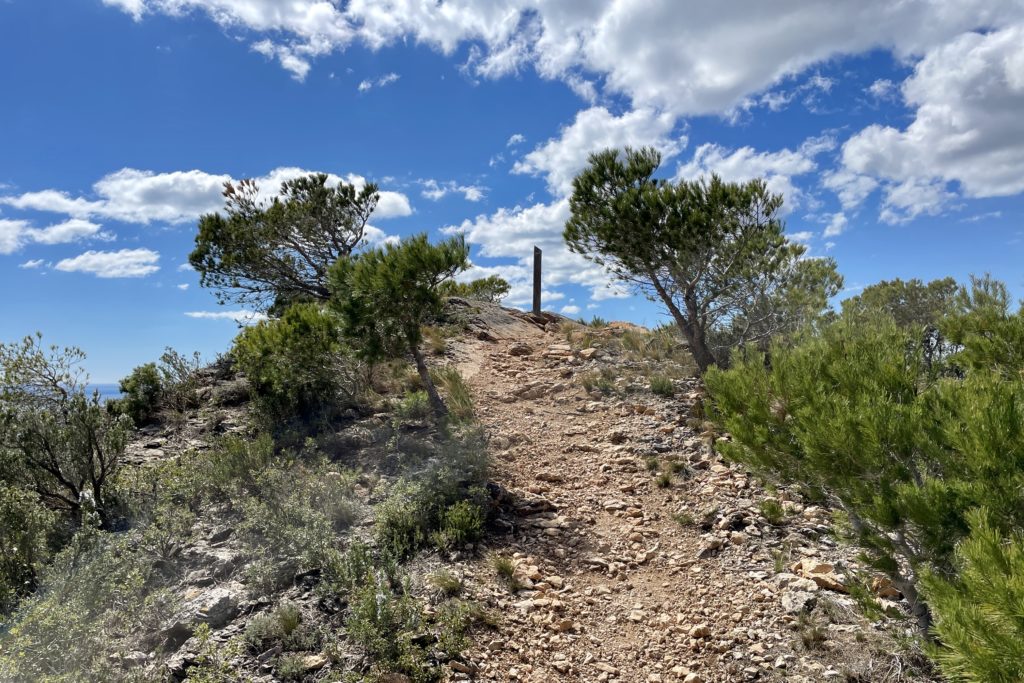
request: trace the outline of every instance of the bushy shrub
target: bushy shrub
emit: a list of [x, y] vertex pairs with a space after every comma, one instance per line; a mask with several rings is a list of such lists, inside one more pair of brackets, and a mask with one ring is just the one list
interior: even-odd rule
[[150, 563], [131, 549], [131, 540], [124, 534], [113, 534], [85, 529], [60, 553], [42, 575], [39, 592], [24, 600], [7, 621], [4, 646], [0, 654], [0, 681], [39, 681], [49, 683], [74, 683], [78, 681], [119, 680], [123, 675], [112, 656], [140, 648], [138, 636], [156, 631], [162, 618], [174, 609], [174, 597], [162, 588]]
[[126, 377], [120, 381], [121, 398], [108, 401], [108, 409], [116, 413], [122, 413], [131, 417], [136, 426], [143, 426], [157, 421], [164, 413], [179, 414], [198, 405], [198, 382], [197, 373], [201, 366], [201, 359], [198, 351], [191, 356], [186, 356], [168, 347], [160, 358], [159, 363], [147, 363], [137, 367]]
[[970, 515], [971, 533], [957, 549], [956, 578], [944, 578], [937, 574], [928, 575], [924, 582], [926, 593], [936, 617], [934, 630], [941, 644], [933, 650], [945, 675], [952, 681], [1002, 683], [1024, 680], [1024, 594], [1024, 534], [1017, 532], [1007, 538], [992, 525], [983, 511], [976, 511]]
[[[730, 371], [711, 370], [705, 378], [712, 397], [712, 416], [733, 439], [720, 445], [723, 454], [787, 484], [799, 484], [810, 493], [841, 506], [870, 561], [889, 576], [908, 600], [921, 626], [929, 626], [930, 612], [918, 593], [920, 576], [926, 572], [955, 575], [955, 544], [967, 536], [970, 511], [985, 506], [991, 525], [1004, 534], [1024, 526], [1024, 381], [986, 363], [970, 366], [962, 379], [925, 361], [928, 341], [889, 320], [845, 317], [794, 346], [775, 344], [770, 351], [770, 365], [764, 355], [749, 348]], [[1000, 347], [1013, 341], [1012, 329], [1000, 340], [1000, 328], [994, 325], [984, 337], [984, 347]], [[964, 336], [962, 358], [978, 351], [972, 336]]]
[[236, 340], [232, 353], [239, 368], [249, 379], [258, 409], [274, 427], [304, 425], [328, 417], [344, 408], [358, 405], [363, 388], [361, 367], [341, 339], [336, 318], [316, 304], [296, 304], [287, 309], [280, 319], [265, 321], [244, 330]]
[[[481, 433], [471, 432], [461, 438], [444, 442], [436, 456], [417, 475], [398, 481], [390, 490], [388, 499], [379, 505], [376, 512], [375, 531], [379, 547], [396, 557], [405, 557], [417, 550], [429, 540], [462, 543], [461, 539], [475, 534], [477, 513], [481, 522], [485, 516], [482, 511], [487, 495], [482, 486], [486, 479], [489, 463]], [[433, 534], [444, 528], [446, 520], [451, 525], [448, 531], [452, 538], [444, 533]]]
[[292, 652], [314, 650], [319, 648], [322, 640], [322, 634], [315, 628], [306, 623], [298, 606], [289, 602], [283, 602], [271, 610], [253, 618], [246, 627], [244, 639], [253, 654], [261, 654], [275, 645], [280, 645], [285, 652]]
[[428, 417], [431, 413], [431, 409], [428, 396], [425, 391], [418, 390], [409, 392], [395, 405], [395, 413], [399, 418], [413, 420], [419, 420]]
[[462, 546], [477, 540], [483, 535], [484, 527], [484, 515], [479, 505], [467, 500], [462, 500], [446, 508], [440, 516], [439, 527], [431, 536], [431, 540], [437, 548], [445, 549]]
[[649, 380], [651, 391], [656, 395], [668, 398], [674, 396], [674, 385], [671, 379], [663, 375], [652, 375]]
[[390, 582], [370, 571], [352, 595], [346, 626], [351, 639], [365, 649], [372, 661], [377, 672], [384, 673], [388, 672], [405, 674], [417, 683], [423, 683], [437, 679], [441, 672], [435, 667], [430, 667], [426, 652], [413, 640], [419, 634], [422, 622], [419, 606], [404, 588], [394, 591]]
[[162, 377], [155, 363], [148, 363], [137, 367], [126, 377], [120, 381], [119, 387], [122, 394], [121, 398], [111, 402], [110, 407], [118, 409], [130, 417], [137, 426], [146, 425], [156, 420], [160, 409], [163, 391]]
[[27, 491], [0, 483], [0, 615], [6, 614], [16, 605], [18, 600], [34, 590], [38, 574], [50, 557], [51, 553], [50, 537], [55, 533], [58, 521], [55, 513], [40, 504], [37, 496]]

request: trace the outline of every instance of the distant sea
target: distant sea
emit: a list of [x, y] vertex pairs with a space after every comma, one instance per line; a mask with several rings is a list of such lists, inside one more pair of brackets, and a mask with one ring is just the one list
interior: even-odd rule
[[119, 389], [119, 384], [115, 383], [111, 384], [107, 383], [98, 383], [87, 385], [87, 395], [91, 396], [94, 391], [98, 391], [100, 396], [100, 402], [105, 404], [108, 400], [118, 398], [122, 395]]

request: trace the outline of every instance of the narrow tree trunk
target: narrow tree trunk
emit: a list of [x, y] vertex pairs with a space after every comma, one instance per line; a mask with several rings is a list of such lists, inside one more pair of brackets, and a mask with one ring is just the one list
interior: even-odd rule
[[434, 384], [422, 353], [416, 345], [412, 345], [411, 350], [416, 366], [417, 370], [428, 396], [431, 405], [437, 418], [443, 418], [448, 415], [448, 411], [439, 394]]
[[655, 275], [651, 274], [650, 277], [655, 290], [668, 309], [678, 327], [686, 339], [695, 362], [702, 376], [710, 366], [716, 364], [716, 359], [707, 347], [703, 332], [697, 327], [695, 318], [688, 319], [683, 313]]
[[914, 583], [899, 572], [891, 572], [890, 577], [894, 586], [902, 593], [910, 608], [911, 613], [916, 620], [922, 635], [928, 640], [933, 640], [933, 634], [931, 633], [932, 617], [929, 607], [920, 596]]

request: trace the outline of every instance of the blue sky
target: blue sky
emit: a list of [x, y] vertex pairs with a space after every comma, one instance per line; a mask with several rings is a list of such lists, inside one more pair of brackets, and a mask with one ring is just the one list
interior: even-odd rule
[[548, 0], [332, 2], [316, 0], [0, 0], [0, 256], [0, 340], [10, 341], [40, 329], [49, 342], [82, 346], [94, 381], [114, 381], [169, 346], [210, 356], [227, 349], [245, 312], [219, 305], [183, 265], [191, 249], [198, 215], [220, 207], [219, 188], [229, 178], [256, 177], [267, 191], [301, 171], [324, 171], [353, 182], [375, 181], [385, 193], [372, 223], [376, 239], [425, 231], [436, 237], [461, 230], [473, 245], [474, 275], [501, 273], [514, 283], [513, 304], [528, 301], [526, 260], [534, 243], [546, 249], [547, 308], [573, 315], [660, 322], [659, 307], [609, 288], [604, 274], [560, 247], [568, 184], [591, 152], [607, 146], [654, 145], [664, 153], [662, 176], [687, 179], [715, 171], [734, 181], [763, 175], [786, 199], [788, 233], [809, 245], [811, 255], [835, 257], [850, 293], [880, 279], [992, 273], [1024, 296], [1020, 264], [1024, 249], [1024, 4], [1020, 0], [878, 1], [845, 4], [736, 2], [725, 8], [675, 0], [554, 2]]

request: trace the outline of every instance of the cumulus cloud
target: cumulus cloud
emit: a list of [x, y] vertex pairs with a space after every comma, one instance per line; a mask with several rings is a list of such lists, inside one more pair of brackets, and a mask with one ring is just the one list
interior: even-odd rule
[[[86, 222], [91, 219], [109, 219], [127, 223], [146, 224], [153, 222], [179, 224], [196, 220], [203, 214], [222, 210], [224, 203], [222, 194], [224, 183], [233, 180], [230, 176], [207, 173], [197, 170], [164, 173], [126, 168], [101, 178], [92, 186], [96, 199], [71, 196], [67, 193], [52, 189], [0, 197], [0, 203], [14, 208], [63, 214], [78, 220], [63, 224], [63, 230], [87, 231]], [[311, 173], [305, 169], [294, 167], [279, 167], [256, 179], [264, 198], [268, 199], [279, 191], [282, 182]], [[411, 215], [412, 211], [408, 198], [402, 193], [382, 190], [375, 218], [383, 218]], [[343, 180], [361, 188], [368, 181], [362, 176], [350, 173], [344, 177], [329, 173], [329, 183], [336, 185]]]
[[517, 133], [509, 137], [506, 146], [511, 147], [518, 145], [526, 141], [526, 139], [524, 135]]
[[82, 219], [70, 219], [61, 223], [42, 228], [34, 228], [29, 221], [1, 219], [0, 224], [0, 254], [9, 254], [17, 251], [27, 244], [32, 243], [51, 245], [75, 242], [87, 239], [112, 240], [113, 234], [101, 231], [102, 226]]
[[561, 307], [560, 313], [567, 315], [575, 315], [579, 314], [581, 310], [579, 306], [574, 304], [569, 304]]
[[833, 214], [829, 217], [829, 221], [823, 233], [825, 238], [838, 236], [844, 232], [848, 225], [848, 220], [844, 213], [838, 212]]
[[372, 49], [407, 41], [424, 44], [448, 55], [467, 43], [470, 57], [464, 68], [476, 77], [495, 78], [517, 73], [529, 65], [544, 78], [560, 79], [583, 96], [594, 95], [594, 81], [581, 74], [595, 74], [605, 92], [627, 95], [636, 107], [653, 107], [684, 115], [721, 113], [737, 106], [748, 97], [836, 56], [880, 49], [891, 51], [900, 59], [922, 54], [966, 31], [1004, 27], [1024, 17], [1024, 8], [1018, 0], [961, 0], [939, 6], [932, 0], [866, 0], [854, 3], [792, 3], [785, 5], [749, 0], [731, 3], [728, 7], [694, 5], [681, 12], [677, 0], [592, 0], [570, 4], [553, 0], [504, 0], [482, 3], [471, 0], [351, 0], [345, 4], [320, 0], [103, 0], [138, 20], [151, 12], [178, 17], [192, 12], [204, 14], [226, 29], [246, 29], [257, 36], [253, 48], [277, 61], [297, 79], [303, 79], [313, 59], [359, 43]]
[[117, 251], [88, 251], [75, 257], [61, 260], [53, 267], [57, 270], [67, 272], [78, 272], [91, 274], [101, 278], [120, 278], [143, 277], [158, 271], [159, 254], [149, 249], [140, 248], [138, 249], [124, 249]]
[[572, 123], [563, 128], [558, 137], [550, 139], [527, 154], [512, 167], [513, 174], [545, 175], [550, 192], [557, 197], [569, 195], [573, 178], [586, 166], [589, 155], [606, 148], [653, 146], [661, 151], [665, 160], [674, 157], [686, 146], [687, 138], [682, 135], [674, 135], [675, 117], [669, 114], [648, 109], [635, 110], [616, 116], [603, 107], [594, 107], [579, 112]]
[[181, 283], [176, 286], [179, 290], [184, 291], [188, 290], [190, 285], [187, 283]]
[[[620, 288], [610, 288], [611, 280], [602, 268], [569, 251], [562, 238], [562, 232], [569, 215], [568, 199], [561, 199], [549, 204], [541, 203], [526, 207], [503, 208], [489, 215], [480, 215], [457, 226], [446, 227], [443, 231], [448, 234], [463, 233], [468, 241], [480, 247], [480, 255], [484, 257], [514, 259], [515, 264], [487, 274], [498, 274], [510, 281], [513, 288], [508, 300], [511, 304], [525, 303], [530, 300], [533, 247], [537, 246], [543, 250], [544, 284], [553, 287], [571, 283], [589, 288], [594, 299], [624, 296]], [[550, 301], [555, 292], [544, 292], [544, 301]], [[483, 273], [472, 277], [484, 277]]]
[[450, 193], [455, 193], [462, 194], [465, 200], [472, 202], [476, 202], [483, 199], [488, 188], [478, 185], [461, 185], [454, 181], [438, 181], [434, 179], [423, 179], [418, 182], [424, 187], [420, 194], [424, 197], [432, 201], [437, 201], [443, 198]]
[[256, 323], [267, 319], [266, 315], [262, 313], [249, 310], [242, 309], [231, 311], [192, 311], [183, 313], [185, 316], [196, 319], [215, 320], [228, 320], [243, 325]]
[[691, 160], [678, 166], [675, 180], [692, 180], [717, 174], [727, 181], [743, 182], [756, 178], [765, 178], [769, 191], [782, 194], [784, 198], [783, 211], [789, 213], [804, 201], [804, 193], [793, 183], [795, 177], [807, 174], [818, 168], [813, 157], [835, 146], [829, 138], [811, 138], [796, 150], [785, 149], [775, 152], [760, 152], [751, 147], [746, 146], [733, 150], [711, 143], [701, 145], [695, 151]]
[[33, 259], [19, 264], [19, 268], [26, 269], [36, 269], [44, 265], [44, 259]]
[[[967, 33], [926, 53], [900, 89], [907, 105], [915, 110], [914, 120], [904, 129], [874, 124], [849, 138], [842, 148], [843, 178], [868, 178], [885, 186], [881, 218], [888, 222], [901, 222], [919, 215], [940, 213], [956, 196], [977, 197], [1009, 196], [1024, 190], [1024, 61], [1024, 24], [988, 33]], [[854, 204], [866, 194], [857, 191], [843, 201]], [[849, 186], [836, 180], [840, 190]]]

